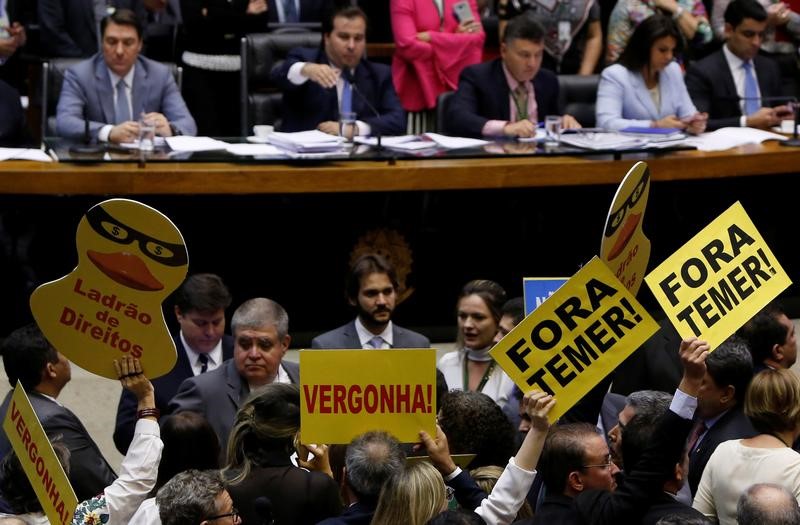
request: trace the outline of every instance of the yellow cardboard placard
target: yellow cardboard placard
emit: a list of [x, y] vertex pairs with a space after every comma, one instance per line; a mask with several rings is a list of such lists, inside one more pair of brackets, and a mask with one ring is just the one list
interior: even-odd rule
[[695, 336], [707, 342], [713, 350], [767, 304], [791, 284], [791, 280], [775, 258], [741, 204], [737, 201], [649, 274], [645, 279], [649, 287], [680, 335], [685, 338]]
[[624, 360], [658, 329], [658, 325], [598, 257], [594, 257], [555, 293], [522, 321], [491, 350], [490, 354], [519, 387], [525, 392], [537, 389], [556, 395], [557, 403], [548, 416], [554, 422]]
[[7, 411], [3, 420], [3, 428], [41, 505], [44, 512], [51, 524], [70, 524], [78, 504], [77, 497], [29, 400], [21, 384], [17, 382]]
[[304, 350], [300, 351], [301, 383], [301, 415], [302, 443], [348, 444], [355, 436], [371, 430], [385, 430], [402, 442], [418, 442], [420, 429], [435, 436], [436, 398], [436, 354], [434, 349], [389, 349], [385, 350]]
[[649, 260], [651, 249], [650, 240], [645, 236], [642, 228], [650, 187], [650, 173], [647, 163], [637, 162], [629, 171], [619, 186], [608, 215], [601, 244], [601, 258], [625, 287], [635, 296], [640, 288]]
[[58, 280], [42, 285], [35, 290], [30, 299], [32, 313], [43, 333], [53, 346], [82, 368], [107, 378], [118, 379], [111, 360], [126, 355], [140, 358], [145, 374], [152, 379], [168, 373], [174, 366], [177, 356], [175, 346], [163, 316], [161, 303], [184, 280], [188, 266], [188, 256], [184, 240], [176, 226], [165, 216], [149, 206], [128, 199], [111, 199], [95, 205], [82, 218], [78, 226], [76, 237], [78, 264], [72, 272]]

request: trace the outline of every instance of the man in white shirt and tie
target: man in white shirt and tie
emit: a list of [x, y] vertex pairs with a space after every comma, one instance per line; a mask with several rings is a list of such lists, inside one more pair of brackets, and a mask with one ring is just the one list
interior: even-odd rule
[[726, 41], [722, 49], [697, 62], [693, 63], [686, 74], [685, 81], [690, 95], [699, 112], [707, 112], [709, 116], [707, 127], [708, 131], [724, 127], [744, 126], [763, 129], [767, 129], [780, 124], [781, 120], [793, 118], [792, 109], [781, 102], [788, 102], [792, 97], [783, 97], [779, 68], [772, 60], [758, 54], [767, 26], [767, 11], [755, 0], [734, 0], [727, 7], [725, 13], [725, 31]]
[[[177, 354], [177, 361], [175, 367], [168, 374], [152, 380], [156, 393], [156, 406], [161, 412], [162, 416], [168, 414], [168, 404], [184, 380], [217, 369], [224, 361], [233, 357], [234, 342], [232, 337], [224, 334], [226, 325], [225, 310], [230, 306], [232, 298], [228, 289], [219, 276], [205, 273], [190, 275], [174, 294], [174, 311], [181, 331], [174, 338]], [[118, 407], [114, 438], [117, 449], [124, 454], [131, 442], [136, 421], [136, 399], [124, 389]]]
[[[140, 116], [153, 123], [156, 135], [166, 137], [181, 134], [196, 135], [196, 125], [178, 89], [170, 69], [164, 65], [141, 56], [142, 44], [142, 24], [132, 11], [120, 8], [101, 22], [102, 38], [102, 51], [66, 70], [57, 109], [56, 128], [58, 136], [74, 140], [88, 139], [93, 141], [118, 143], [131, 142], [138, 138]], [[87, 121], [89, 137], [85, 136]]]

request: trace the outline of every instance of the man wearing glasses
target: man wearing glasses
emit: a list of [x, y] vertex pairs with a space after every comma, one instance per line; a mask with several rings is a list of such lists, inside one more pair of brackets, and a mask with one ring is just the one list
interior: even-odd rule
[[230, 496], [225, 488], [218, 471], [207, 471], [189, 470], [176, 475], [159, 490], [156, 500], [162, 525], [190, 525], [233, 524], [238, 525], [241, 521]]

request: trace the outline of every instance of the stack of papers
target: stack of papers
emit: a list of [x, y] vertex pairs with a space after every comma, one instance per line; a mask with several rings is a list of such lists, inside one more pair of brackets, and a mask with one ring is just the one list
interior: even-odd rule
[[299, 153], [316, 153], [336, 151], [341, 150], [345, 144], [345, 140], [341, 137], [330, 135], [318, 130], [311, 130], [302, 132], [288, 133], [276, 132], [268, 135], [268, 139], [270, 143], [283, 149]]
[[435, 133], [427, 133], [423, 136], [435, 142], [440, 147], [447, 149], [454, 149], [479, 147], [490, 143], [489, 141], [478, 139], [448, 136]]
[[173, 136], [165, 139], [170, 148], [176, 152], [196, 152], [222, 150], [227, 149], [228, 143], [207, 137]]
[[759, 144], [767, 140], [777, 140], [782, 141], [787, 140], [787, 137], [776, 133], [747, 127], [727, 127], [718, 129], [718, 130], [687, 139], [686, 143], [702, 151], [720, 151], [743, 145], [752, 143]]
[[281, 156], [285, 153], [274, 146], [267, 144], [228, 144], [226, 147], [226, 151], [234, 155], [241, 156]]
[[[381, 137], [381, 145], [387, 148], [404, 151], [412, 151], [435, 148], [437, 147], [437, 143], [430, 140], [423, 140], [419, 137], [415, 135], [405, 135], [401, 136]], [[373, 146], [378, 146], [378, 141], [376, 137], [355, 137], [354, 141], [358, 143]]]
[[675, 128], [632, 127], [628, 127], [620, 130], [620, 133], [634, 136], [645, 139], [650, 142], [659, 142], [683, 139], [686, 137], [682, 130]]
[[9, 160], [27, 160], [47, 162], [51, 162], [53, 159], [40, 149], [12, 148], [0, 148], [0, 161]]
[[648, 140], [640, 137], [611, 132], [593, 132], [587, 133], [562, 134], [561, 143], [580, 148], [594, 150], [621, 150], [643, 148], [647, 146]]

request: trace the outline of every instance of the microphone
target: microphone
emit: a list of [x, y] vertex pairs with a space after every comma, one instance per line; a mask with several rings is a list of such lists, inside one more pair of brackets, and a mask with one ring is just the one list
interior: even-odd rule
[[[352, 72], [349, 68], [342, 69], [342, 75], [343, 79], [350, 83], [351, 86], [354, 93], [356, 93], [374, 115], [378, 121], [382, 122], [382, 118], [380, 114], [358, 87], [355, 82]], [[373, 126], [372, 129], [373, 133], [377, 140], [377, 144], [376, 151], [383, 151], [382, 140], [382, 134], [377, 126]]]
[[104, 149], [101, 145], [93, 145], [90, 130], [90, 121], [88, 115], [87, 102], [84, 100], [83, 113], [84, 127], [83, 140], [83, 144], [77, 145], [79, 144], [74, 145], [69, 148], [69, 152], [75, 154], [80, 155], [95, 154], [102, 153]]
[[272, 512], [272, 504], [270, 499], [265, 496], [260, 496], [254, 500], [254, 507], [257, 515], [260, 519], [261, 525], [274, 525], [274, 520]]

